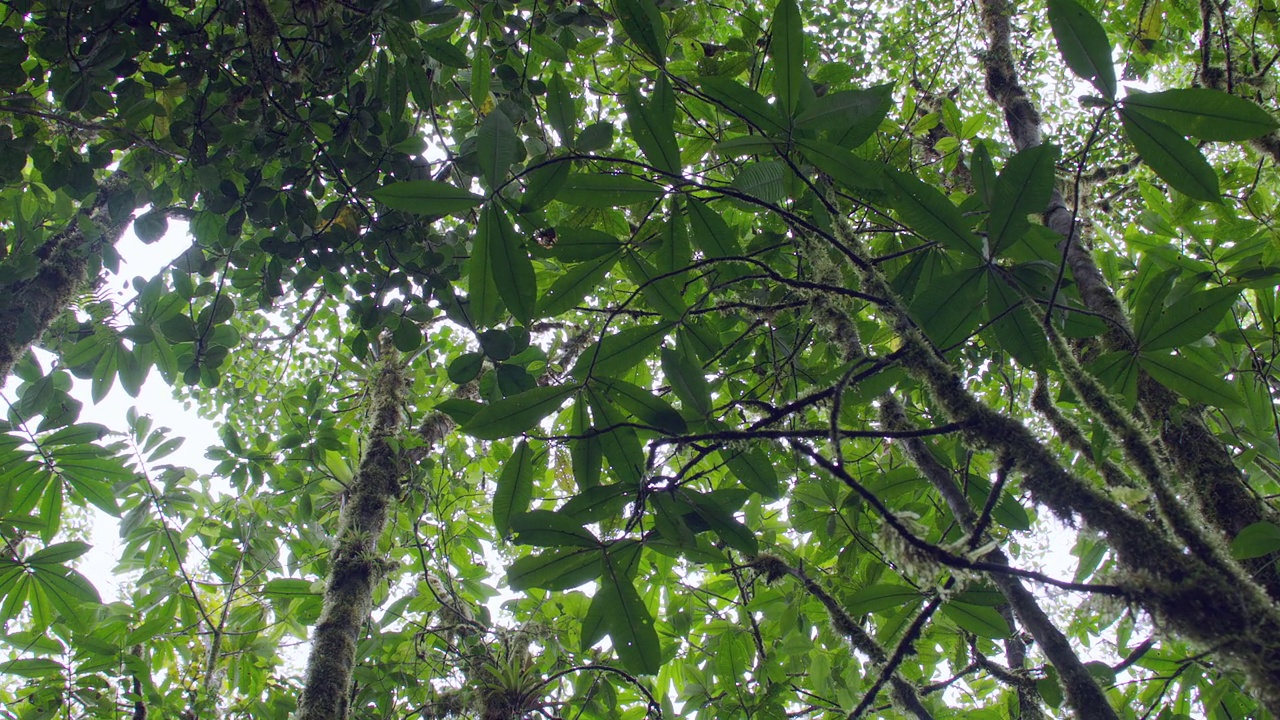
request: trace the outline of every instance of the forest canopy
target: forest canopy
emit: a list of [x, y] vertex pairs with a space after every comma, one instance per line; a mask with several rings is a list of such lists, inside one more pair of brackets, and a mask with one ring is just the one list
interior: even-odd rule
[[[1277, 79], [1280, 19], [1273, 1], [1086, 0], [935, 2], [431, 0], [5, 0], [0, 22], [0, 377], [7, 380], [0, 449], [0, 716], [15, 718], [1025, 718], [1266, 718], [1280, 716], [1280, 391]], [[220, 428], [211, 473], [190, 469], [180, 432], [137, 407], [113, 427], [81, 420], [84, 401], [163, 384]], [[120, 277], [125, 233], [168, 253], [180, 220], [190, 233], [155, 277]], [[121, 536], [116, 568], [85, 567], [90, 518], [104, 512]]]

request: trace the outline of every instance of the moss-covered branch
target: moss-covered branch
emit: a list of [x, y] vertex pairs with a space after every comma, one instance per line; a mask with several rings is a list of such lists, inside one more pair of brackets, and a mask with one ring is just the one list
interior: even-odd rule
[[388, 517], [390, 507], [399, 491], [403, 463], [394, 437], [400, 432], [406, 380], [404, 370], [394, 353], [387, 352], [368, 391], [369, 424], [365, 436], [366, 448], [342, 509], [323, 600], [323, 606], [313, 637], [298, 714], [299, 720], [343, 720], [348, 716], [350, 687], [361, 630], [372, 609], [372, 591], [384, 572], [385, 563], [377, 548]]
[[130, 212], [111, 212], [111, 198], [126, 189], [130, 178], [120, 170], [100, 182], [92, 201], [67, 226], [30, 254], [16, 253], [2, 261], [6, 264], [34, 258], [34, 269], [16, 273], [20, 279], [0, 286], [0, 382], [7, 378], [15, 365], [73, 300], [86, 283], [89, 265], [95, 246], [115, 244], [133, 219]]

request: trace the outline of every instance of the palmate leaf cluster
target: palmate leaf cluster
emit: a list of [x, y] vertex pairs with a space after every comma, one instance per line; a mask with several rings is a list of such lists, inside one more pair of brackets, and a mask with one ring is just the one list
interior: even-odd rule
[[[0, 596], [7, 717], [907, 717], [1270, 717], [1280, 710], [1280, 419], [1275, 404], [1280, 246], [1276, 237], [1275, 8], [1218, 5], [933, 3], [399, 2], [18, 2], [0, 20], [0, 371], [13, 378], [0, 447]], [[136, 410], [119, 429], [79, 421], [83, 385], [98, 403], [117, 384], [135, 398], [145, 383], [167, 383], [220, 430], [207, 475], [179, 466], [180, 434]], [[124, 301], [99, 290], [120, 283], [116, 244], [128, 229], [174, 258], [156, 278], [129, 278]], [[119, 519], [119, 567], [85, 568], [87, 509]], [[346, 639], [349, 655], [302, 659], [327, 631]], [[1039, 573], [1041, 558], [1070, 552], [1069, 569]], [[93, 584], [107, 571], [126, 578], [118, 597]], [[190, 246], [168, 241], [178, 219], [189, 222]]]

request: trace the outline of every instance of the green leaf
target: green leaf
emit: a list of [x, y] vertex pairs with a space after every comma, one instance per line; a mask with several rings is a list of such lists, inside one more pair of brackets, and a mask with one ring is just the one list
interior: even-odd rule
[[974, 269], [962, 270], [937, 278], [921, 291], [911, 304], [910, 311], [924, 329], [930, 340], [940, 349], [946, 349], [965, 341], [979, 325], [985, 314], [982, 301], [986, 293], [988, 272], [984, 266]]
[[534, 510], [510, 517], [510, 527], [516, 543], [546, 547], [571, 547], [594, 548], [600, 547], [599, 540], [574, 519], [564, 514], [546, 510]]
[[40, 678], [58, 675], [65, 670], [63, 664], [48, 658], [20, 658], [0, 663], [0, 674], [12, 675], [27, 678]]
[[669, 82], [664, 75], [660, 75], [651, 98], [647, 101], [632, 87], [627, 91], [625, 108], [632, 136], [648, 160], [658, 169], [669, 173], [678, 174], [681, 168], [680, 151], [673, 128], [675, 109], [674, 94]]
[[663, 192], [662, 187], [636, 176], [626, 175], [576, 173], [570, 175], [557, 197], [561, 201], [567, 204], [591, 208], [610, 208], [655, 201]]
[[516, 159], [520, 141], [510, 120], [504, 112], [496, 108], [489, 113], [481, 124], [476, 137], [476, 151], [482, 173], [490, 188], [496, 188], [506, 179], [507, 171]]
[[497, 262], [491, 246], [497, 234], [497, 241], [503, 241], [500, 228], [494, 227], [494, 222], [490, 215], [490, 209], [486, 209], [481, 218], [489, 218], [476, 232], [472, 241], [472, 254], [468, 265], [469, 269], [468, 282], [469, 318], [475, 329], [491, 326], [497, 322], [502, 308], [502, 300], [494, 273], [494, 268]]
[[1157, 321], [1149, 326], [1149, 332], [1139, 338], [1138, 343], [1142, 350], [1153, 350], [1185, 346], [1200, 339], [1213, 330], [1236, 301], [1241, 291], [1240, 287], [1216, 287], [1189, 293], [1165, 308]]
[[1082, 6], [1074, 0], [1048, 0], [1048, 15], [1051, 27], [1061, 53], [1069, 68], [1079, 76], [1089, 81], [1109, 100], [1115, 98], [1117, 86], [1111, 52], [1111, 45], [1101, 24]]
[[1232, 557], [1242, 560], [1265, 556], [1280, 551], [1280, 527], [1273, 523], [1265, 521], [1260, 521], [1244, 527], [1232, 541], [1231, 546]]
[[993, 328], [1001, 348], [1009, 353], [1020, 363], [1030, 368], [1041, 370], [1053, 364], [1052, 355], [1043, 328], [1022, 304], [1022, 299], [1018, 291], [1008, 285], [1004, 278], [996, 277], [988, 280], [988, 320], [993, 321]]
[[772, 155], [785, 149], [787, 143], [759, 135], [747, 135], [726, 140], [715, 145], [713, 150], [718, 154], [730, 158], [748, 155]]
[[526, 174], [523, 179], [527, 189], [521, 197], [519, 211], [525, 213], [542, 208], [555, 198], [566, 182], [571, 172], [571, 163], [563, 161], [551, 161]]
[[522, 440], [515, 448], [512, 455], [506, 462], [497, 480], [494, 492], [493, 516], [498, 537], [508, 536], [511, 519], [514, 515], [527, 512], [533, 496], [534, 474], [533, 451], [526, 440]]
[[610, 234], [597, 230], [566, 225], [555, 228], [555, 238], [550, 248], [540, 249], [541, 253], [568, 262], [581, 262], [596, 259], [617, 251], [621, 246], [619, 239]]
[[527, 325], [533, 316], [537, 298], [537, 283], [532, 263], [509, 219], [495, 204], [489, 204], [481, 214], [478, 236], [486, 236], [492, 276], [500, 295], [514, 317], [523, 325]]
[[574, 143], [574, 132], [578, 124], [577, 104], [574, 95], [559, 73], [555, 73], [548, 82], [548, 92], [546, 98], [546, 106], [549, 121], [559, 136], [563, 145], [571, 147]]
[[805, 35], [802, 18], [794, 0], [779, 0], [770, 24], [771, 40], [769, 48], [774, 70], [773, 87], [775, 96], [782, 110], [789, 116], [794, 116], [802, 94], [802, 83], [808, 82], [804, 72], [804, 43]]
[[1125, 133], [1134, 146], [1142, 160], [1160, 177], [1175, 189], [1190, 197], [1211, 202], [1220, 202], [1220, 193], [1218, 179], [1213, 169], [1197, 148], [1168, 126], [1141, 114], [1122, 108], [1120, 112]]
[[730, 471], [747, 488], [769, 499], [775, 499], [781, 496], [778, 476], [773, 463], [767, 455], [758, 448], [739, 450], [722, 449], [720, 453]]
[[848, 150], [831, 144], [809, 139], [797, 139], [796, 144], [804, 158], [824, 173], [845, 187], [853, 190], [866, 189], [878, 189], [882, 186], [885, 166], [861, 159]]
[[437, 404], [434, 409], [447, 415], [455, 422], [459, 424], [465, 424], [486, 406], [480, 403], [459, 398], [451, 398]]
[[91, 582], [76, 570], [60, 566], [35, 565], [31, 576], [57, 612], [67, 621], [73, 621], [83, 616], [83, 605], [101, 605], [101, 598]]
[[772, 205], [782, 200], [786, 194], [784, 182], [788, 171], [781, 161], [747, 162], [729, 184], [732, 188], [747, 196]]
[[585, 393], [579, 395], [573, 407], [571, 418], [571, 431], [573, 436], [569, 443], [572, 470], [575, 482], [579, 490], [585, 491], [599, 485], [603, 458], [603, 448], [599, 437], [592, 428], [589, 410], [589, 401]]
[[1144, 352], [1139, 354], [1139, 365], [1157, 381], [1194, 403], [1201, 403], [1222, 407], [1238, 407], [1243, 403], [1234, 388], [1222, 378], [1220, 372], [1207, 368], [1189, 357]]
[[893, 83], [876, 86], [862, 90], [853, 90], [830, 93], [819, 98], [795, 119], [796, 129], [825, 131], [830, 142], [845, 148], [856, 148], [872, 136], [893, 106]]
[[537, 317], [555, 317], [571, 309], [580, 303], [589, 292], [600, 288], [605, 276], [617, 261], [620, 255], [616, 252], [574, 266], [554, 281], [538, 302]]
[[268, 597], [285, 599], [318, 595], [313, 586], [313, 581], [299, 578], [276, 578], [265, 582], [262, 593]]
[[465, 52], [452, 43], [442, 39], [425, 39], [422, 43], [428, 54], [443, 65], [456, 68], [466, 68], [470, 66], [470, 61]]
[[728, 226], [719, 213], [713, 210], [705, 203], [690, 197], [688, 204], [692, 236], [695, 246], [709, 258], [742, 257], [742, 252], [736, 232]]
[[611, 122], [603, 121], [589, 125], [579, 133], [575, 146], [577, 150], [584, 152], [592, 152], [607, 149], [613, 144], [614, 127]]
[[622, 374], [652, 355], [661, 344], [663, 339], [673, 326], [669, 321], [653, 325], [637, 326], [606, 336], [583, 352], [569, 373], [575, 378], [584, 379], [590, 375], [601, 377], [614, 377]]
[[1206, 88], [1184, 88], [1151, 93], [1143, 93], [1131, 90], [1122, 103], [1125, 108], [1171, 127], [1176, 132], [1210, 141], [1240, 141], [1258, 137], [1276, 129], [1280, 125], [1266, 110], [1254, 103], [1222, 91]]
[[31, 564], [61, 564], [80, 556], [89, 551], [92, 546], [80, 541], [69, 541], [48, 546], [27, 556], [25, 562]]
[[731, 79], [723, 77], [703, 77], [698, 79], [699, 87], [707, 97], [731, 113], [743, 119], [750, 125], [766, 133], [781, 136], [786, 136], [786, 128], [779, 120], [777, 111], [765, 98], [749, 88]]
[[460, 355], [450, 362], [446, 372], [451, 381], [460, 385], [471, 381], [479, 375], [483, 367], [484, 354], [479, 352], [468, 352]]
[[681, 296], [677, 283], [670, 277], [661, 277], [658, 271], [635, 253], [627, 253], [623, 258], [623, 267], [627, 275], [639, 288], [647, 303], [661, 314], [666, 321], [679, 322], [684, 316], [688, 308]]
[[616, 14], [624, 32], [649, 60], [660, 66], [665, 65], [667, 38], [661, 14], [653, 0], [615, 0], [614, 5]]
[[632, 415], [641, 422], [671, 435], [678, 435], [686, 432], [688, 428], [684, 418], [668, 403], [648, 390], [628, 382], [616, 379], [611, 379], [602, 383], [607, 397]]
[[531, 47], [540, 54], [550, 60], [561, 63], [569, 63], [569, 57], [564, 48], [557, 42], [545, 35], [535, 33], [527, 36]]
[[391, 183], [370, 193], [374, 199], [395, 210], [427, 215], [448, 215], [469, 210], [478, 206], [483, 202], [484, 198], [447, 183], [430, 180], [416, 180]]
[[149, 244], [159, 241], [168, 230], [168, 217], [165, 211], [153, 210], [137, 217], [134, 221], [134, 231], [138, 238], [145, 244]]
[[619, 658], [626, 669], [637, 674], [657, 674], [661, 668], [661, 647], [654, 621], [643, 600], [636, 590], [630, 575], [611, 552], [604, 561], [604, 571], [600, 587], [591, 604], [601, 603], [602, 609], [595, 614], [605, 616], [604, 624], [609, 628], [609, 634]]
[[963, 629], [985, 638], [998, 639], [1010, 637], [1012, 632], [1007, 622], [995, 608], [952, 601], [942, 606], [942, 613]]
[[461, 429], [464, 433], [483, 440], [495, 440], [520, 434], [531, 429], [544, 418], [559, 409], [565, 398], [574, 393], [578, 387], [575, 383], [558, 386], [540, 386], [488, 405], [462, 424]]
[[555, 549], [519, 558], [508, 568], [507, 575], [508, 584], [514, 592], [535, 588], [557, 591], [568, 590], [599, 578], [603, 571], [603, 554], [598, 547], [582, 548], [575, 547]]
[[663, 372], [683, 406], [696, 412], [706, 418], [712, 410], [710, 390], [701, 368], [683, 352], [663, 347], [661, 351], [661, 363]]
[[645, 469], [645, 458], [643, 449], [635, 429], [628, 425], [621, 411], [613, 405], [600, 393], [589, 389], [587, 395], [597, 431], [602, 431], [597, 436], [603, 456], [607, 460], [615, 478], [624, 486], [637, 487], [643, 478]]
[[889, 187], [893, 189], [893, 206], [907, 225], [928, 240], [939, 242], [948, 249], [962, 251], [978, 257], [983, 255], [981, 242], [969, 229], [959, 210], [938, 190], [905, 173], [888, 169], [884, 175], [889, 181]]
[[918, 604], [923, 599], [919, 591], [911, 587], [903, 585], [875, 584], [863, 588], [855, 592], [846, 603], [848, 611], [855, 616], [870, 613], [876, 613], [898, 607]]
[[694, 509], [694, 515], [699, 519], [727, 545], [750, 557], [759, 553], [759, 543], [751, 529], [736, 519], [733, 514], [708, 496], [688, 493], [686, 497]]
[[1026, 216], [1030, 214], [1041, 214], [1046, 210], [1054, 188], [1055, 168], [1058, 152], [1054, 145], [1042, 144], [1022, 151], [1008, 161], [996, 182], [988, 224], [988, 242], [991, 256], [997, 256], [1014, 242], [1021, 238], [1028, 225]]

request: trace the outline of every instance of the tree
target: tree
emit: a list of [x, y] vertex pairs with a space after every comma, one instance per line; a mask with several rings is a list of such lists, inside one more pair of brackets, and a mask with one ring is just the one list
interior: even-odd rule
[[[837, 717], [1273, 717], [1280, 713], [1280, 413], [1276, 410], [1277, 302], [1275, 59], [1275, 8], [1209, 3], [888, 4], [585, 2], [194, 3], [17, 1], [0, 23], [0, 182], [0, 374], [18, 377], [0, 448], [0, 613], [5, 621], [7, 714], [16, 717]], [[164, 462], [182, 441], [137, 410], [120, 431], [78, 421], [77, 378], [98, 402], [117, 381], [134, 396], [153, 370], [221, 428], [212, 477]], [[190, 220], [193, 244], [123, 304], [94, 291], [119, 266], [114, 244], [130, 224], [143, 241], [160, 241], [172, 217]], [[119, 518], [128, 592], [107, 603], [74, 562], [89, 548], [77, 521], [89, 504]], [[1079, 558], [1072, 578], [1034, 569], [1046, 542]], [[304, 672], [286, 645], [311, 640]]]

